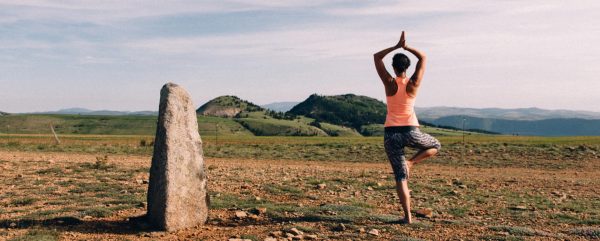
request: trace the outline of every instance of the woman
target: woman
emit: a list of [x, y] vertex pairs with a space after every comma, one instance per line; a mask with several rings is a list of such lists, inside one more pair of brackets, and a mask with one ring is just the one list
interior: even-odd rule
[[[396, 183], [396, 188], [404, 213], [403, 223], [412, 223], [412, 219], [410, 209], [410, 195], [407, 182], [412, 166], [438, 153], [441, 146], [440, 142], [433, 137], [425, 133], [420, 132], [419, 125], [414, 109], [415, 99], [425, 71], [426, 59], [425, 55], [421, 52], [406, 45], [404, 30], [399, 41], [395, 46], [383, 50], [373, 55], [374, 59], [376, 70], [384, 85], [386, 94], [387, 104], [387, 114], [385, 124], [384, 146], [394, 172]], [[413, 75], [408, 80], [406, 71], [410, 65], [410, 61], [407, 56], [401, 53], [394, 55], [392, 64], [396, 77], [394, 78], [388, 73], [382, 60], [386, 55], [395, 50], [401, 48], [417, 56], [418, 61]], [[415, 155], [408, 160], [405, 159], [404, 152], [405, 146], [417, 149], [418, 151]]]

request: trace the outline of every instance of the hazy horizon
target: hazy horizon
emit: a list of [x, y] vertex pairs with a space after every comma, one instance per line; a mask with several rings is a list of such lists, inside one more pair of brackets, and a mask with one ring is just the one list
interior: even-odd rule
[[[40, 113], [49, 112], [55, 112], [68, 110], [75, 109], [84, 109], [87, 111], [107, 111], [130, 112], [148, 112], [146, 111], [154, 112], [158, 112], [158, 104], [155, 109], [106, 109], [108, 108], [95, 109], [84, 107], [79, 106], [67, 107], [56, 109], [36, 111], [18, 112], [7, 112], [14, 114]], [[415, 108], [453, 108], [476, 109], [503, 109], [507, 110], [518, 109], [538, 109], [550, 111], [566, 111], [585, 112], [589, 112], [600, 113], [600, 111], [587, 110], [579, 109], [553, 109], [534, 107], [535, 106], [529, 107], [507, 108], [493, 107], [474, 107], [452, 106], [446, 106], [442, 105], [436, 106], [422, 106], [416, 105]], [[278, 101], [267, 103], [257, 103], [249, 101], [260, 106], [263, 106], [276, 103], [286, 103], [290, 102], [299, 103], [303, 101]], [[195, 104], [197, 109], [198, 108], [207, 102], [202, 102], [204, 103]]]
[[[170, 80], [185, 87], [193, 97], [197, 106], [220, 95], [234, 95], [261, 105], [285, 101], [301, 102], [312, 93], [327, 95], [352, 93], [384, 100], [384, 91], [373, 66], [372, 54], [396, 43], [402, 29], [407, 32], [407, 44], [424, 51], [429, 59], [424, 81], [417, 100], [417, 107], [450, 106], [464, 108], [539, 108], [553, 110], [600, 111], [600, 82], [597, 77], [600, 67], [600, 21], [600, 2], [587, 0], [570, 3], [562, 1], [470, 1], [460, 0], [440, 2], [404, 1], [329, 1], [321, 0], [274, 2], [261, 0], [208, 2], [174, 1], [167, 3], [150, 3], [143, 1], [108, 1], [94, 2], [27, 0], [15, 2], [0, 1], [0, 111], [15, 113], [48, 111], [77, 107], [98, 110], [132, 111], [157, 109], [160, 87]], [[389, 70], [390, 57], [385, 60]]]

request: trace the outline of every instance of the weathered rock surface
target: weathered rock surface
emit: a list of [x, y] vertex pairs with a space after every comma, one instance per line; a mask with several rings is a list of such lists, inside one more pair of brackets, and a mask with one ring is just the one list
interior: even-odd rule
[[147, 198], [148, 202], [148, 211], [146, 217], [149, 222], [158, 229], [172, 231], [204, 224], [208, 215], [207, 179], [204, 169], [202, 142], [198, 130], [197, 117], [192, 100], [187, 92], [181, 87], [172, 83], [167, 83], [161, 90], [159, 113], [152, 162], [150, 172], [150, 178]]

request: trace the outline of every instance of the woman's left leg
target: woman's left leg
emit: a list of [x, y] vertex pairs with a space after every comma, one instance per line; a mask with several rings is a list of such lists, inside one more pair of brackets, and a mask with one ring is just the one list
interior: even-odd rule
[[410, 192], [408, 188], [407, 178], [407, 162], [404, 156], [404, 140], [406, 139], [403, 133], [386, 133], [384, 139], [384, 147], [394, 173], [396, 184], [396, 189], [404, 214], [403, 221], [407, 223], [411, 223], [412, 219], [410, 211]]

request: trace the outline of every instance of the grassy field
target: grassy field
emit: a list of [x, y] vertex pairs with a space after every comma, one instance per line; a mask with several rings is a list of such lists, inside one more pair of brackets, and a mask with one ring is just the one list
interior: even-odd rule
[[[600, 157], [600, 137], [531, 137], [476, 135], [466, 135], [463, 142], [463, 136], [442, 136], [438, 137], [442, 143], [442, 150], [439, 155], [432, 159], [430, 163], [458, 166], [487, 167], [527, 167], [550, 168], [582, 167], [590, 160]], [[350, 162], [387, 162], [383, 148], [383, 137], [266, 137], [244, 136], [218, 136], [202, 135], [205, 156], [220, 158], [242, 158], [262, 160], [275, 160], [341, 161]], [[62, 144], [56, 144], [52, 135], [26, 135], [0, 134], [0, 149], [15, 151], [53, 152], [99, 154], [151, 155], [153, 146], [153, 135], [59, 135]], [[407, 149], [407, 155], [414, 153]]]
[[[600, 203], [597, 197], [600, 137], [548, 138], [468, 135], [463, 157], [462, 137], [450, 136], [439, 137], [444, 145], [441, 155], [414, 170], [411, 185], [414, 209], [430, 208], [435, 215], [430, 218], [418, 218], [418, 223], [406, 226], [396, 223], [401, 214], [393, 188], [393, 176], [382, 152], [380, 137], [229, 137], [203, 136], [211, 194], [211, 212], [207, 226], [176, 232], [164, 233], [128, 226], [126, 218], [143, 214], [150, 160], [152, 136], [88, 135], [61, 135], [62, 144], [55, 144], [50, 135], [0, 135], [0, 184], [2, 188], [0, 206], [0, 239], [17, 240], [94, 240], [169, 240], [184, 237], [201, 240], [225, 240], [230, 237], [244, 237], [254, 240], [262, 240], [273, 232], [289, 230], [294, 227], [321, 239], [344, 240], [424, 240], [453, 238], [491, 240], [565, 239], [580, 240], [598, 238], [600, 230]], [[258, 212], [252, 218], [240, 219], [234, 217], [234, 211]], [[374, 236], [366, 233], [376, 228], [381, 236]], [[265, 213], [259, 213], [256, 208], [267, 208]]]
[[[73, 134], [96, 135], [155, 135], [157, 116], [97, 116], [75, 115], [42, 115], [24, 114], [22, 115], [0, 116], [0, 133], [17, 134], [51, 134], [50, 126], [54, 127], [55, 131], [59, 134], [69, 135]], [[232, 119], [206, 116], [198, 116], [199, 130], [202, 135], [215, 135], [215, 133], [224, 136], [252, 136], [253, 134]]]
[[[0, 116], [0, 133], [11, 134], [51, 134], [51, 125], [57, 133], [65, 135], [73, 134], [96, 135], [154, 135], [157, 120], [157, 116], [98, 116], [76, 115], [53, 115], [20, 114], [16, 115]], [[340, 136], [344, 137], [361, 136], [357, 131], [351, 128], [325, 123], [319, 123], [317, 127], [311, 124], [315, 119], [300, 116], [293, 120], [275, 119], [261, 111], [242, 114], [242, 118], [226, 118], [207, 116], [198, 116], [199, 130], [202, 135], [238, 136]], [[424, 127], [423, 130], [438, 136], [455, 135], [461, 135], [463, 132], [437, 128]], [[377, 124], [365, 127], [372, 136], [383, 136], [383, 125]], [[466, 132], [474, 135], [478, 133]]]
[[[178, 239], [201, 240], [226, 240], [232, 237], [262, 240], [269, 236], [285, 235], [292, 227], [323, 240], [428, 240], [452, 239], [477, 240], [587, 240], [600, 238], [600, 178], [600, 137], [533, 137], [468, 134], [463, 137], [462, 133], [443, 130], [423, 129], [438, 136], [443, 145], [440, 154], [422, 165], [415, 166], [410, 183], [414, 209], [432, 209], [433, 217], [419, 217], [417, 224], [407, 225], [398, 224], [400, 206], [394, 192], [393, 175], [383, 151], [383, 138], [354, 136], [336, 137], [315, 136], [309, 137], [255, 136], [235, 121], [222, 122], [222, 118], [200, 117], [204, 153], [210, 182], [211, 208], [209, 222], [204, 226], [171, 233], [157, 232], [129, 225], [126, 218], [144, 214], [149, 167], [154, 138], [151, 131], [129, 134], [111, 129], [128, 119], [99, 120], [94, 127], [70, 129], [70, 134], [59, 133], [60, 144], [40, 125], [20, 125], [20, 134], [0, 134], [0, 240], [169, 240]], [[73, 134], [73, 131], [95, 133], [101, 126], [113, 134]], [[63, 126], [71, 126], [81, 120], [64, 118]], [[235, 218], [235, 211], [246, 211], [249, 218]], [[368, 233], [374, 229], [379, 232], [379, 237]], [[15, 118], [10, 125], [18, 126]]]

